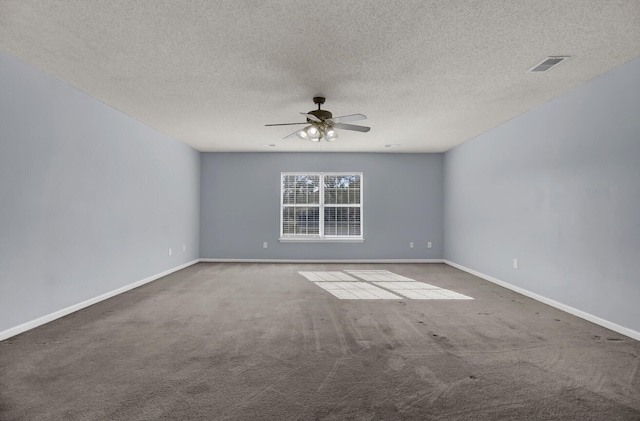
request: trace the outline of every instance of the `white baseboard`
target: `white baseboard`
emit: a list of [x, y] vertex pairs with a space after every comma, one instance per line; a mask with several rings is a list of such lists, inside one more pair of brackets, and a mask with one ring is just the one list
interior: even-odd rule
[[192, 261], [151, 276], [141, 280], [82, 302], [68, 307], [19, 325], [0, 332], [0, 341], [4, 340], [47, 323], [87, 307], [130, 290], [136, 288], [194, 264], [200, 260], [198, 259]]
[[339, 264], [378, 263], [443, 263], [444, 259], [243, 259], [221, 258], [200, 258], [199, 262], [216, 263], [335, 263]]
[[508, 283], [445, 259], [443, 262], [446, 264], [501, 286], [543, 303], [606, 328], [636, 340], [640, 341], [640, 332], [625, 327], [601, 318], [564, 304]]

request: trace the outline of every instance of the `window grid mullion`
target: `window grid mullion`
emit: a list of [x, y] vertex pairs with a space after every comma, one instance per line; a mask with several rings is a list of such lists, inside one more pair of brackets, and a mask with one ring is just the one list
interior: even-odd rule
[[319, 184], [320, 188], [319, 221], [319, 234], [320, 238], [324, 238], [324, 196], [325, 176], [321, 174], [320, 177], [320, 182]]

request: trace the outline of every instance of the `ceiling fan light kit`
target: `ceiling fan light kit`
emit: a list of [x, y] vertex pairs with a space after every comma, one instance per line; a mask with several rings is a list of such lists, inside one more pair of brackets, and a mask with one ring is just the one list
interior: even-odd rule
[[295, 133], [301, 138], [304, 139], [308, 139], [312, 141], [317, 142], [319, 141], [322, 135], [322, 133], [320, 129], [314, 125], [311, 125]]
[[364, 120], [367, 117], [362, 114], [354, 114], [337, 117], [333, 117], [331, 112], [320, 108], [325, 101], [325, 97], [313, 97], [314, 103], [318, 105], [318, 109], [310, 111], [307, 113], [299, 113], [307, 117], [307, 121], [303, 123], [291, 123], [269, 124], [265, 126], [280, 126], [285, 125], [308, 124], [308, 126], [284, 137], [286, 139], [295, 135], [302, 139], [318, 142], [322, 139], [328, 142], [334, 141], [339, 137], [336, 128], [362, 132], [367, 132], [371, 129], [365, 126], [361, 126], [344, 123], [350, 121]]
[[316, 142], [320, 141], [322, 139], [329, 142], [336, 140], [338, 136], [336, 131], [330, 126], [324, 127], [317, 124], [313, 124], [294, 133], [302, 139], [309, 140]]

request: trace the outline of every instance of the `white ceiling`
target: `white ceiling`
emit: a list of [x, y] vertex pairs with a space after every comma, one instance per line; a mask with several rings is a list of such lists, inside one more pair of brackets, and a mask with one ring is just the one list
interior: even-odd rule
[[[138, 0], [0, 0], [0, 50], [12, 55], [152, 127], [202, 151], [308, 151], [443, 152], [640, 55], [640, 0], [398, 0], [392, 1], [358, 0], [243, 0]], [[339, 131], [340, 137], [335, 143], [312, 143], [295, 137], [282, 141], [282, 137], [303, 126], [265, 127], [268, 123], [304, 122], [299, 113], [315, 109], [312, 96], [327, 96], [325, 107], [336, 116], [363, 112], [369, 119], [355, 124], [371, 125], [370, 133]], [[545, 74], [531, 74], [526, 71], [550, 55], [567, 55], [571, 58]], [[384, 148], [388, 144], [401, 144], [396, 148]]]

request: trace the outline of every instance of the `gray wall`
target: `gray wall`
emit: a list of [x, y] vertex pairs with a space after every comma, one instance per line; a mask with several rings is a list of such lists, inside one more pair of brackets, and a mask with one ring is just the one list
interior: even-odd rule
[[[201, 187], [201, 258], [260, 259], [441, 259], [443, 231], [442, 200], [442, 154], [367, 154], [345, 153], [203, 153]], [[343, 171], [363, 172], [364, 193], [363, 200], [364, 243], [308, 243], [278, 243], [280, 216], [280, 175], [282, 171], [320, 172]], [[433, 249], [427, 249], [427, 241], [433, 242]], [[262, 243], [268, 241], [268, 248], [263, 250]], [[414, 249], [409, 249], [409, 242], [414, 242]]]
[[[199, 254], [199, 191], [200, 161], [198, 152], [134, 120], [4, 53], [0, 54], [0, 332], [111, 291], [198, 258]], [[173, 247], [173, 256], [168, 256], [168, 247]]]
[[[444, 162], [445, 196], [445, 259], [633, 330], [640, 330], [640, 60], [636, 59], [446, 153]], [[520, 269], [512, 269], [513, 258], [519, 258]]]

